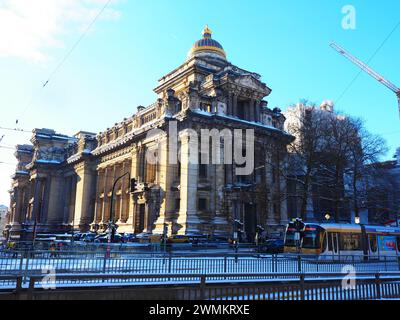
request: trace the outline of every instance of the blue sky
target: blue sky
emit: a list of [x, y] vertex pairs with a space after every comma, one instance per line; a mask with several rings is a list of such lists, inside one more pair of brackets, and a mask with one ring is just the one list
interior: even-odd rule
[[[399, 21], [400, 2], [396, 0], [333, 1], [301, 0], [271, 1], [206, 0], [194, 2], [179, 0], [154, 0], [150, 1], [124, 0], [113, 0], [78, 46], [51, 79], [45, 88], [40, 88], [104, 4], [106, 0], [0, 0], [0, 106], [1, 110], [0, 127], [15, 127], [15, 120], [19, 118], [19, 127], [30, 130], [36, 127], [54, 128], [61, 133], [72, 135], [80, 130], [98, 132], [135, 113], [137, 105], [150, 105], [156, 97], [152, 90], [156, 85], [159, 78], [184, 62], [187, 53], [193, 43], [200, 38], [204, 25], [208, 24], [213, 31], [213, 37], [222, 44], [230, 61], [243, 68], [259, 73], [272, 91], [269, 97], [269, 106], [283, 109], [303, 98], [318, 103], [326, 99], [337, 100], [360, 69], [328, 47], [332, 39], [366, 62]], [[363, 118], [369, 131], [382, 135], [387, 141], [391, 151], [384, 158], [391, 159], [396, 147], [400, 146], [399, 116], [395, 94], [365, 74], [361, 74], [335, 107], [345, 113]], [[400, 26], [392, 35], [369, 64], [399, 87], [400, 77], [398, 59], [400, 48]], [[11, 149], [0, 148], [0, 168], [0, 203], [8, 204], [8, 190], [15, 160]], [[0, 135], [5, 135], [0, 146], [8, 146], [29, 142], [30, 134], [0, 130]], [[356, 30], [342, 29], [342, 8], [346, 5], [353, 5], [356, 11]]]

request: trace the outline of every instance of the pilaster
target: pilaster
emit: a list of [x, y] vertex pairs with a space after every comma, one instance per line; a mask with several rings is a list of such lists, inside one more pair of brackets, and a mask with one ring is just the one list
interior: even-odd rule
[[[198, 154], [197, 141], [194, 141], [195, 139], [190, 138], [190, 134], [189, 130], [184, 130], [180, 132], [181, 148], [181, 173], [180, 196], [181, 201], [179, 215], [176, 223], [182, 227], [176, 232], [180, 235], [184, 235], [198, 232], [198, 225], [201, 223], [197, 215], [197, 192], [198, 170]], [[192, 149], [192, 157], [190, 152]]]
[[95, 172], [92, 167], [89, 163], [84, 163], [75, 167], [75, 171], [78, 177], [76, 187], [75, 213], [74, 214], [74, 225], [79, 227], [80, 231], [87, 231], [91, 222], [93, 221], [94, 215], [94, 204], [92, 201], [95, 195], [95, 187], [96, 179]]

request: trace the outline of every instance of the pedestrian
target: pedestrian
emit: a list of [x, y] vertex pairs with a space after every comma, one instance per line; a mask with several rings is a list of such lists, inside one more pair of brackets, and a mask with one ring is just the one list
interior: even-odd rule
[[56, 247], [55, 243], [51, 243], [49, 250], [50, 248], [50, 257], [56, 257]]
[[9, 249], [12, 254], [12, 258], [17, 258], [18, 254], [17, 250], [16, 249], [16, 242], [9, 242]]

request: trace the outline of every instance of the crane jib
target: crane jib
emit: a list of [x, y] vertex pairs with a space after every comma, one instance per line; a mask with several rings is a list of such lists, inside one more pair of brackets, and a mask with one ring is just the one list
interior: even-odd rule
[[335, 43], [333, 42], [329, 45], [340, 54], [342, 55], [359, 67], [364, 71], [391, 90], [396, 94], [398, 98], [399, 108], [399, 114], [400, 112], [400, 89], [392, 83], [379, 74], [373, 70], [366, 64], [361, 61], [357, 58], [352, 55], [343, 48]]

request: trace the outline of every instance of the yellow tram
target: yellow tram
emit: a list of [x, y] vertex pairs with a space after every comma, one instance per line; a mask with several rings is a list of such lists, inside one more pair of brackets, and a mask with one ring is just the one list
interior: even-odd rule
[[362, 255], [371, 257], [388, 256], [398, 256], [400, 249], [400, 228], [396, 227], [375, 226], [352, 224], [344, 224], [328, 223], [324, 224], [310, 223], [305, 223], [303, 228], [300, 232], [301, 236], [298, 244], [295, 235], [297, 231], [290, 223], [286, 228], [284, 244], [284, 253], [297, 253], [315, 255]]

